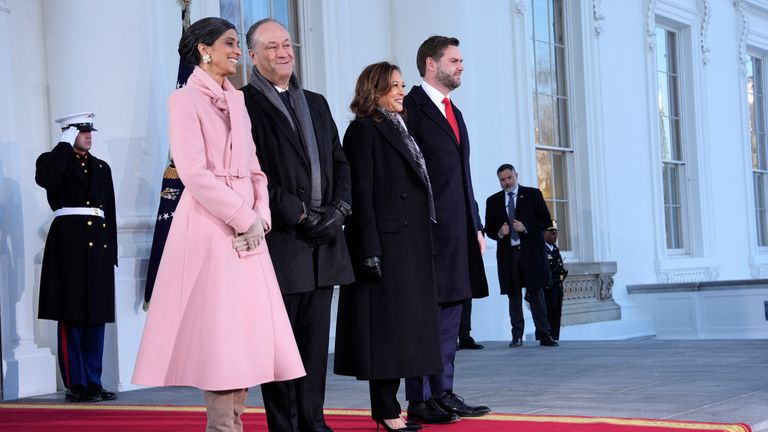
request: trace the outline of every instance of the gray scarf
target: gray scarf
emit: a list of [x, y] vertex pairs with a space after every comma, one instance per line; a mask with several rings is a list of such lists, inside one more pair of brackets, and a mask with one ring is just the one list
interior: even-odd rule
[[399, 113], [389, 112], [378, 105], [377, 109], [383, 116], [394, 124], [408, 148], [414, 161], [419, 168], [419, 172], [425, 185], [427, 190], [429, 211], [432, 222], [436, 222], [436, 215], [433, 194], [430, 180], [423, 155], [417, 143], [407, 129], [405, 123]]
[[289, 89], [290, 101], [293, 108], [298, 126], [294, 123], [294, 116], [290, 113], [278, 94], [273, 84], [260, 74], [254, 65], [251, 72], [249, 84], [262, 93], [277, 109], [283, 113], [299, 136], [305, 147], [310, 161], [311, 179], [311, 194], [310, 207], [317, 208], [322, 204], [320, 159], [310, 111], [304, 93], [294, 73], [289, 82]]

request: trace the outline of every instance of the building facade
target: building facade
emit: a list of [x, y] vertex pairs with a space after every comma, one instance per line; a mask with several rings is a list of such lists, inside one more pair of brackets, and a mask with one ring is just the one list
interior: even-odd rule
[[[235, 22], [242, 34], [255, 19], [271, 15], [289, 26], [294, 37], [300, 74], [305, 87], [326, 95], [342, 135], [352, 115], [348, 109], [357, 75], [369, 63], [386, 60], [399, 64], [408, 86], [421, 83], [415, 66], [416, 48], [431, 34], [459, 37], [465, 66], [462, 85], [451, 97], [464, 114], [472, 144], [471, 167], [481, 215], [486, 197], [499, 190], [495, 169], [503, 162], [516, 165], [522, 184], [541, 188], [560, 229], [560, 246], [574, 277], [567, 288], [566, 313], [573, 315], [562, 339], [611, 339], [641, 337], [768, 337], [766, 285], [753, 282], [768, 277], [768, 145], [767, 122], [768, 0], [486, 0], [480, 3], [458, 0], [191, 0], [191, 19], [221, 15]], [[33, 183], [35, 158], [52, 147], [60, 133], [51, 119], [70, 112], [95, 111], [94, 153], [112, 166], [117, 199], [120, 260], [117, 276], [116, 324], [107, 326], [104, 385], [127, 391], [143, 323], [143, 287], [161, 179], [168, 153], [166, 101], [175, 84], [178, 57], [176, 49], [181, 30], [180, 7], [175, 1], [57, 0], [0, 0], [0, 318], [2, 327], [3, 397], [9, 399], [53, 392], [57, 387], [55, 323], [37, 320], [37, 290], [45, 236], [52, 216], [43, 190]], [[472, 335], [479, 340], [508, 340], [510, 332], [506, 298], [497, 293], [495, 246], [491, 241], [485, 259], [492, 296], [474, 302]], [[698, 289], [722, 283], [732, 288]], [[751, 280], [749, 286], [725, 282]]]

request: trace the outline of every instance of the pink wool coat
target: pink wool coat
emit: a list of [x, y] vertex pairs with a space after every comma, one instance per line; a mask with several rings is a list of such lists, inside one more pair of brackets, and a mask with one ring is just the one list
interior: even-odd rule
[[271, 225], [266, 178], [257, 159], [242, 94], [225, 80], [223, 89], [204, 71], [197, 66], [185, 87], [174, 92], [169, 99], [169, 133], [171, 149], [179, 175], [186, 187], [175, 212], [159, 268], [132, 380], [136, 384], [156, 386], [184, 385], [209, 390], [225, 390], [247, 388], [266, 382], [294, 379], [305, 374], [265, 242], [253, 253], [240, 257], [231, 245], [235, 234], [247, 231], [258, 215]]

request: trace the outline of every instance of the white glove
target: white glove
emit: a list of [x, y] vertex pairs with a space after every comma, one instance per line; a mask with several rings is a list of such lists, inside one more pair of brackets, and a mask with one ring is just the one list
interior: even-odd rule
[[257, 215], [257, 218], [246, 232], [236, 237], [233, 241], [233, 248], [240, 252], [250, 251], [255, 250], [264, 239], [265, 233], [263, 221], [261, 217]]
[[58, 142], [66, 142], [70, 144], [70, 145], [74, 145], [74, 143], [80, 131], [74, 126], [71, 126], [63, 132]]

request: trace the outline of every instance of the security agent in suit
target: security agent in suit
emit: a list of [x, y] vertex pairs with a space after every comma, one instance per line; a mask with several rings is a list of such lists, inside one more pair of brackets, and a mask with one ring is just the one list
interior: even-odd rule
[[270, 18], [253, 23], [247, 34], [249, 53], [254, 65], [248, 85], [242, 89], [252, 125], [252, 134], [261, 166], [268, 179], [269, 199], [273, 225], [266, 239], [285, 304], [307, 375], [294, 381], [269, 383], [261, 386], [270, 431], [329, 431], [323, 416], [328, 351], [331, 301], [334, 286], [354, 282], [354, 275], [342, 228], [345, 219], [350, 213], [351, 193], [350, 172], [328, 104], [322, 95], [302, 89], [293, 71], [294, 60], [290, 35], [282, 25]]
[[550, 325], [551, 335], [554, 340], [559, 340], [559, 336], [561, 324], [561, 317], [564, 293], [563, 284], [569, 272], [564, 267], [563, 260], [557, 245], [558, 233], [558, 228], [555, 226], [550, 226], [544, 233], [547, 258], [549, 265], [552, 281], [551, 285], [547, 287], [545, 294], [547, 312]]
[[482, 256], [486, 245], [473, 191], [469, 163], [470, 146], [468, 133], [461, 111], [452, 104], [449, 94], [461, 84], [461, 75], [464, 69], [458, 39], [449, 37], [433, 36], [423, 42], [417, 53], [417, 67], [423, 79], [422, 84], [413, 87], [404, 99], [404, 106], [407, 112], [408, 129], [422, 150], [427, 167], [433, 191], [437, 223], [433, 231], [435, 247], [435, 279], [440, 310], [440, 332], [443, 369], [442, 374], [406, 379], [406, 397], [409, 401], [408, 419], [424, 423], [447, 423], [457, 421], [459, 417], [480, 416], [491, 412], [487, 406], [470, 406], [453, 392], [454, 363], [463, 302], [468, 299], [486, 297], [488, 292]]
[[542, 346], [559, 346], [551, 337], [547, 315], [544, 290], [551, 282], [549, 267], [546, 256], [543, 233], [551, 222], [550, 213], [539, 189], [518, 185], [518, 174], [511, 164], [503, 164], [497, 170], [498, 179], [503, 190], [487, 198], [485, 223], [486, 231], [490, 237], [498, 242], [497, 251], [498, 271], [501, 293], [509, 295], [509, 309], [512, 328], [512, 340], [509, 347], [521, 347], [524, 330], [524, 322], [522, 304], [522, 288], [526, 286], [526, 291], [538, 337]]
[[105, 323], [115, 321], [114, 292], [114, 268], [117, 264], [117, 242], [114, 189], [109, 165], [91, 154], [94, 113], [86, 112], [65, 116], [56, 120], [61, 126], [63, 132], [58, 143], [51, 151], [42, 154], [37, 158], [35, 182], [46, 190], [47, 198], [54, 215], [46, 240], [42, 266], [39, 301], [39, 318], [58, 321], [58, 362], [66, 390], [65, 399], [70, 402], [88, 402], [117, 399], [116, 393], [103, 389], [101, 381]]

